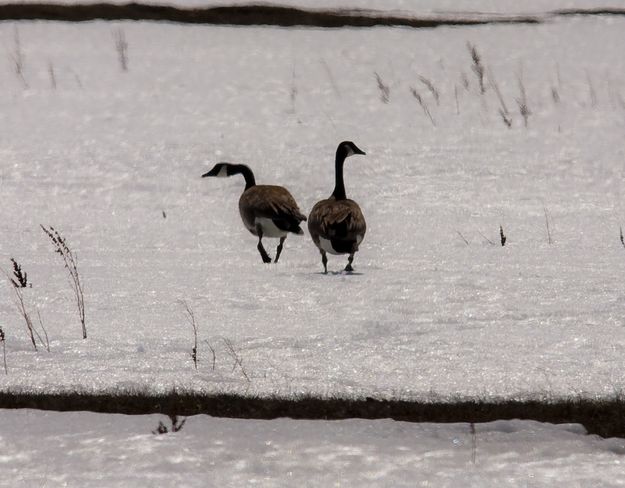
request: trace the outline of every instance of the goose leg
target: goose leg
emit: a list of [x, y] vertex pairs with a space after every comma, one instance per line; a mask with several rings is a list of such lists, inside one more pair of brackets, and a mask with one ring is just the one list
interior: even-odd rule
[[283, 244], [286, 238], [286, 236], [280, 238], [279, 244], [277, 247], [276, 256], [274, 262], [277, 263], [278, 261], [283, 248]]
[[327, 256], [325, 251], [321, 250], [320, 250], [322, 257], [322, 263], [324, 267], [324, 274], [327, 274]]
[[354, 258], [354, 254], [352, 252], [349, 256], [348, 261], [348, 263], [344, 270], [347, 272], [353, 272], [354, 270], [352, 266], [352, 263]]
[[258, 243], [257, 248], [261, 256], [264, 263], [271, 263], [271, 260], [272, 261], [270, 257], [267, 253], [262, 244], [262, 232], [258, 227], [257, 229], [259, 239]]

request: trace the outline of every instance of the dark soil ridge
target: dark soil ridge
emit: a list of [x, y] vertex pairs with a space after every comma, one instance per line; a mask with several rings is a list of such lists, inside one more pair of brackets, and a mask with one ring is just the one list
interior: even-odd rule
[[108, 20], [163, 21], [180, 23], [247, 26], [252, 25], [291, 26], [332, 28], [353, 27], [398, 26], [417, 28], [431, 28], [435, 27], [492, 24], [536, 24], [544, 21], [543, 16], [527, 15], [464, 14], [443, 14], [420, 17], [380, 11], [339, 9], [329, 10], [298, 8], [267, 4], [197, 8], [137, 3], [118, 4], [106, 3], [81, 4], [27, 3], [0, 4], [0, 20], [42, 20], [78, 22], [96, 20]]
[[424, 402], [403, 400], [327, 398], [304, 396], [293, 398], [267, 397], [253, 397], [235, 394], [210, 394], [172, 392], [164, 394], [132, 393], [109, 394], [105, 393], [44, 393], [0, 392], [0, 408], [7, 409], [23, 408], [60, 411], [85, 411], [134, 415], [155, 414], [186, 416], [204, 414], [218, 417], [267, 420], [281, 418], [324, 420], [389, 418], [400, 421], [444, 423], [480, 423], [498, 420], [523, 419], [557, 424], [566, 423], [582, 424], [590, 434], [595, 434], [605, 437], [625, 437], [625, 400], [619, 396], [607, 399], [592, 399], [578, 398], [547, 401], [539, 400], [512, 400], [492, 401], [470, 400]]

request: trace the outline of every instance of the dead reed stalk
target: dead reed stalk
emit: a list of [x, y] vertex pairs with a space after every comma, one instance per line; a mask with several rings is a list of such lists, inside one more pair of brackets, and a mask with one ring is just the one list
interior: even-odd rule
[[195, 315], [193, 311], [189, 305], [185, 300], [180, 300], [181, 305], [185, 308], [185, 312], [187, 316], [187, 319], [192, 328], [193, 332], [194, 340], [191, 356], [196, 370], [198, 369], [198, 329], [197, 324], [195, 319]]
[[472, 70], [476, 76], [478, 83], [480, 94], [484, 94], [486, 90], [485, 81], [485, 67], [479, 54], [476, 47], [470, 43], [467, 43], [467, 47], [469, 51], [472, 61]]
[[118, 55], [118, 59], [121, 68], [124, 72], [128, 71], [128, 43], [126, 39], [124, 30], [120, 28], [115, 30], [113, 34], [114, 35], [115, 47]]
[[5, 375], [8, 375], [8, 369], [6, 355], [6, 343], [5, 334], [2, 328], [0, 326], [0, 343], [2, 343], [3, 353], [3, 361], [5, 373]]
[[388, 104], [390, 99], [390, 86], [384, 83], [384, 82], [380, 75], [376, 72], [374, 72], [374, 76], [375, 76], [378, 88], [380, 91], [380, 98], [383, 103]]
[[49, 237], [53, 244], [56, 252], [63, 258], [64, 266], [68, 272], [70, 285], [74, 294], [75, 301], [79, 315], [82, 329], [83, 339], [87, 339], [87, 333], [85, 317], [84, 293], [83, 288], [78, 271], [77, 257], [74, 252], [70, 249], [64, 237], [62, 237], [58, 231], [51, 226], [47, 227], [40, 225], [45, 234]]
[[410, 91], [413, 96], [417, 101], [428, 118], [433, 126], [436, 127], [436, 123], [431, 114], [428, 106], [421, 96], [414, 87], [409, 87]]

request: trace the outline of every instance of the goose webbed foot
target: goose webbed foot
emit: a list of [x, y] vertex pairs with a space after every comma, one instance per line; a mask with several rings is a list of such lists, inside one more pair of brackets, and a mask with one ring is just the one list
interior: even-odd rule
[[267, 253], [262, 244], [262, 235], [259, 239], [257, 247], [258, 250], [264, 263], [268, 264], [272, 262], [271, 258]]
[[350, 254], [348, 259], [348, 263], [344, 270], [345, 271], [349, 273], [353, 272], [354, 270], [352, 266], [352, 263], [354, 258], [354, 254]]
[[283, 249], [283, 245], [286, 238], [287, 237], [281, 237], [280, 240], [278, 247], [277, 245], [276, 256], [274, 262], [277, 263]]

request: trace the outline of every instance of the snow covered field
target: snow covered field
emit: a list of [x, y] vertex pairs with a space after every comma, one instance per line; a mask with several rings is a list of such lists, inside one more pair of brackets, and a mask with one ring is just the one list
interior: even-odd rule
[[334, 422], [280, 420], [264, 421], [217, 419], [205, 416], [189, 417], [180, 432], [161, 435], [152, 434], [160, 422], [172, 427], [168, 418], [156, 415], [135, 417], [86, 413], [64, 413], [0, 410], [0, 464], [2, 471], [0, 486], [14, 488], [41, 486], [49, 487], [169, 487], [312, 486], [319, 487], [342, 486], [499, 487], [503, 486], [536, 487], [612, 487], [623, 486], [623, 441], [586, 435], [579, 425], [553, 425], [515, 421], [478, 424], [473, 435], [468, 424], [413, 424], [386, 420], [374, 421], [354, 420]]
[[[623, 216], [623, 20], [591, 18], [534, 26], [497, 26], [474, 28], [336, 30], [213, 27], [98, 22], [75, 25], [38, 23], [0, 24], [0, 42], [6, 54], [0, 61], [0, 192], [2, 199], [0, 262], [8, 271], [11, 256], [21, 263], [33, 286], [23, 291], [28, 308], [38, 307], [50, 338], [51, 351], [34, 352], [8, 286], [0, 296], [0, 325], [6, 333], [8, 375], [0, 375], [0, 388], [33, 391], [135, 389], [166, 392], [174, 387], [196, 391], [291, 395], [301, 393], [407, 398], [609, 396], [625, 387], [622, 265], [625, 251], [618, 238]], [[368, 153], [346, 163], [346, 192], [362, 205], [369, 231], [354, 263], [357, 274], [323, 274], [319, 255], [308, 236], [288, 238], [279, 265], [264, 266], [238, 215], [237, 202], [244, 181], [199, 178], [220, 159], [250, 164], [259, 183], [281, 183], [290, 189], [305, 213], [333, 190], [333, 151], [340, 140], [351, 139]], [[56, 226], [77, 254], [85, 291], [88, 339], [84, 341], [62, 262], [38, 224]], [[491, 86], [480, 96], [466, 43], [474, 43], [497, 83], [513, 121], [509, 130], [498, 113], [500, 104]], [[112, 33], [121, 27], [129, 46], [129, 72], [120, 70]], [[193, 309], [199, 330], [198, 369], [192, 363], [193, 334], [180, 299]], [[521, 98], [519, 77], [524, 85], [531, 114], [525, 129], [515, 100]], [[14, 74], [16, 24], [19, 32], [24, 79]], [[418, 75], [426, 77], [440, 94], [440, 106]], [[388, 103], [382, 102], [376, 74], [389, 91]], [[411, 88], [427, 103], [433, 122], [425, 115]], [[330, 270], [343, 269], [346, 259], [330, 258]], [[509, 239], [505, 247], [498, 246], [500, 223]], [[546, 212], [553, 244], [547, 243]], [[209, 344], [216, 352], [214, 369]]]

